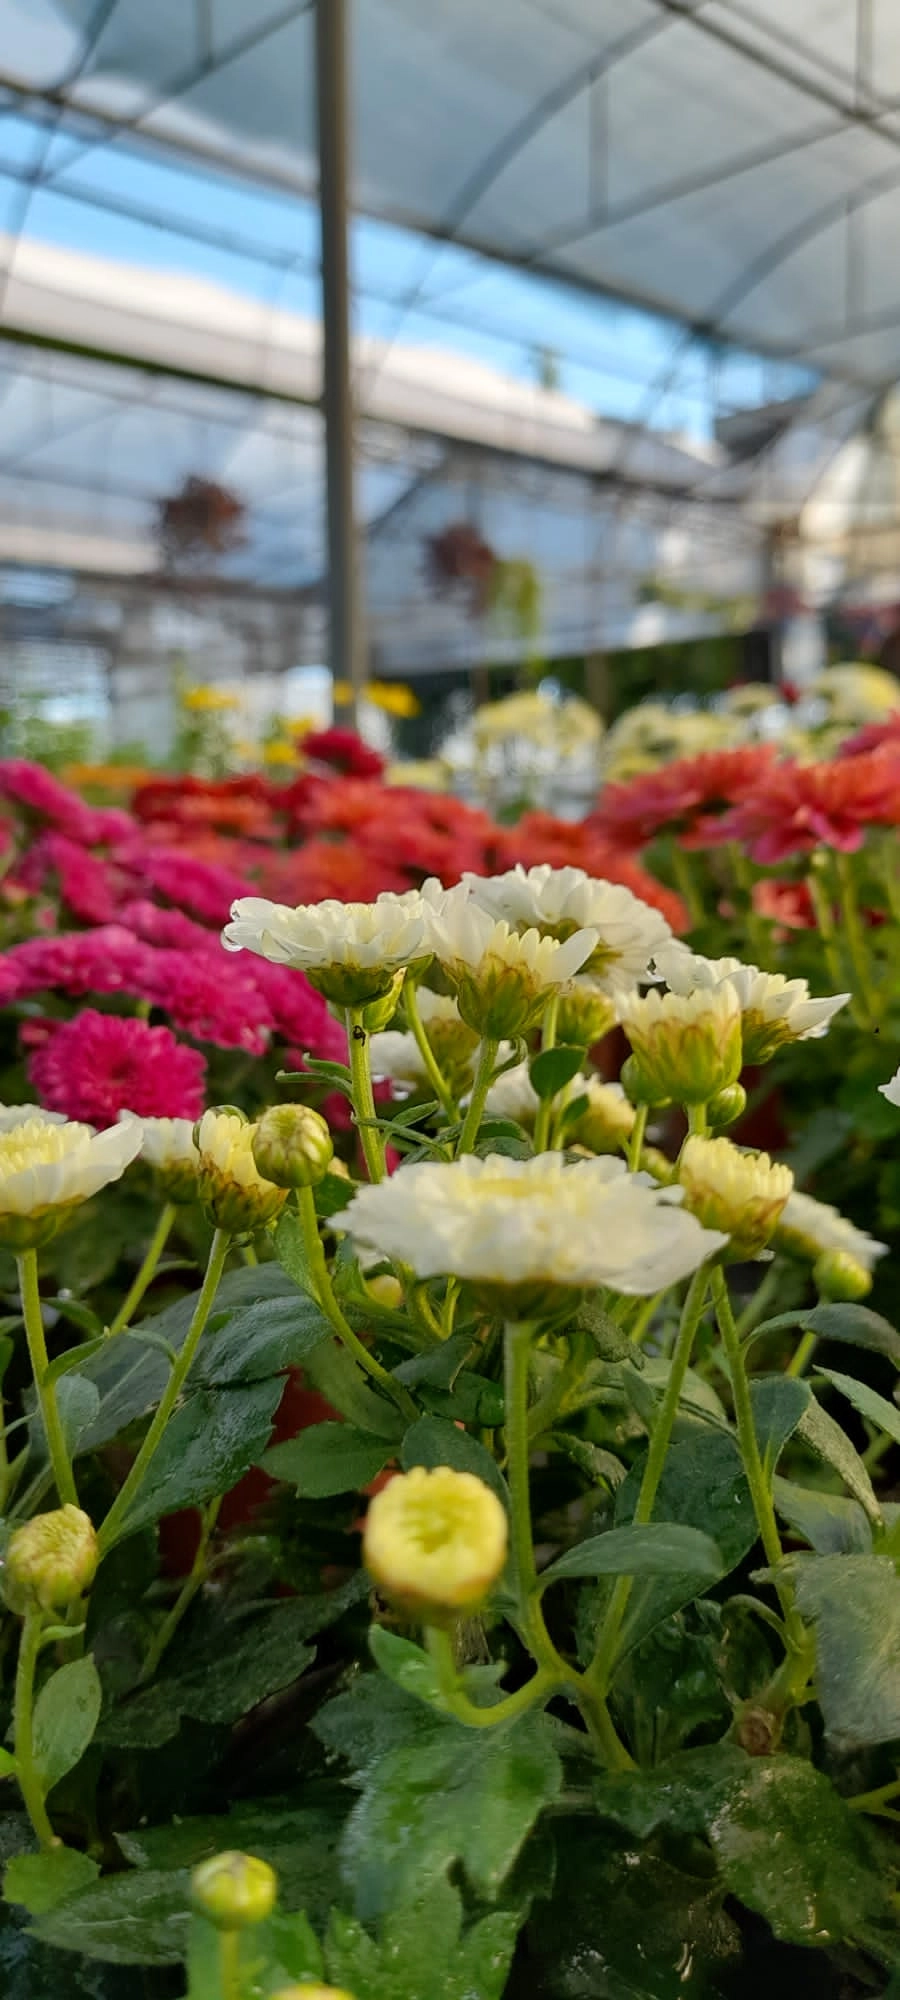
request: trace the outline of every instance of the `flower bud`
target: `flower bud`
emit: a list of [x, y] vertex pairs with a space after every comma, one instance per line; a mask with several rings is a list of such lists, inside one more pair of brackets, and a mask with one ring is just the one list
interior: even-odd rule
[[89, 1516], [70, 1502], [60, 1509], [37, 1515], [14, 1531], [8, 1543], [4, 1567], [4, 1591], [11, 1608], [20, 1614], [35, 1608], [48, 1612], [63, 1612], [91, 1589], [99, 1559], [96, 1535]]
[[370, 1502], [364, 1532], [363, 1552], [365, 1564], [377, 1585], [391, 1601], [428, 1624], [445, 1623], [478, 1609], [504, 1569], [509, 1529], [505, 1509], [494, 1491], [474, 1475], [443, 1466], [428, 1470], [420, 1466], [396, 1477]]
[[566, 1135], [595, 1154], [618, 1153], [623, 1143], [630, 1138], [635, 1122], [636, 1115], [634, 1107], [619, 1083], [604, 1083], [596, 1076], [575, 1079], [571, 1088], [587, 1098], [587, 1104], [579, 1116], [566, 1125]]
[[557, 1019], [557, 1038], [560, 1043], [587, 1048], [602, 1040], [616, 1023], [616, 1007], [608, 992], [590, 978], [575, 978], [560, 991]]
[[661, 995], [654, 989], [642, 997], [631, 997], [621, 1008], [621, 1020], [646, 1085], [682, 1104], [705, 1104], [737, 1080], [742, 1065], [741, 1010], [736, 989], [726, 980], [714, 988], [698, 988], [686, 996], [672, 992]]
[[333, 1154], [333, 1144], [327, 1123], [315, 1110], [299, 1104], [286, 1104], [271, 1107], [264, 1112], [253, 1129], [251, 1148], [256, 1167], [264, 1179], [282, 1188], [312, 1187], [322, 1180], [329, 1169]]
[[662, 1185], [673, 1183], [677, 1178], [677, 1170], [674, 1162], [658, 1148], [650, 1146], [642, 1148], [639, 1163], [639, 1170], [649, 1174]]
[[745, 1113], [747, 1102], [747, 1092], [739, 1082], [735, 1082], [721, 1091], [712, 1099], [707, 1108], [707, 1118], [712, 1129], [721, 1129], [734, 1123]]
[[277, 1215], [287, 1199], [287, 1189], [277, 1185], [260, 1174], [253, 1155], [254, 1126], [230, 1109], [206, 1111], [195, 1130], [199, 1159], [199, 1199], [216, 1227], [235, 1234], [261, 1227]]
[[385, 1030], [397, 1011], [406, 977], [406, 968], [402, 967], [395, 973], [389, 990], [368, 1002], [361, 1010], [362, 1024], [369, 1034]]
[[277, 1879], [274, 1871], [264, 1860], [237, 1852], [222, 1852], [194, 1869], [191, 1880], [192, 1903], [195, 1909], [220, 1930], [235, 1931], [261, 1923], [269, 1917], [275, 1905], [277, 1892]]
[[272, 1995], [272, 2000], [354, 2000], [352, 1996], [345, 1990], [319, 1984], [301, 1983], [282, 1988]]
[[847, 1251], [832, 1250], [822, 1253], [813, 1266], [813, 1278], [821, 1298], [835, 1302], [856, 1302], [867, 1296], [872, 1287], [872, 1274]]
[[365, 1290], [374, 1301], [388, 1310], [397, 1311], [402, 1307], [404, 1300], [404, 1292], [399, 1280], [390, 1273], [383, 1273], [365, 1281]]
[[661, 1093], [645, 1074], [635, 1056], [631, 1054], [623, 1063], [620, 1073], [620, 1080], [632, 1104], [659, 1108], [670, 1101], [667, 1093]]
[[793, 1175], [789, 1167], [772, 1162], [766, 1153], [743, 1152], [726, 1138], [712, 1139], [694, 1136], [687, 1138], [680, 1157], [678, 1178], [684, 1190], [685, 1205], [706, 1228], [718, 1230], [732, 1238], [728, 1254], [735, 1259], [756, 1257], [772, 1236], [793, 1187]]

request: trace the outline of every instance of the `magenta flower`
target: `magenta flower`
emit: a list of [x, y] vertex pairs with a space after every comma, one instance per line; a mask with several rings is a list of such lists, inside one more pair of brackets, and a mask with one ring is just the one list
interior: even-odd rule
[[152, 1027], [142, 1020], [109, 1015], [88, 1008], [54, 1030], [30, 1058], [27, 1071], [43, 1106], [100, 1128], [114, 1124], [124, 1109], [145, 1117], [200, 1117], [204, 1106], [205, 1059], [201, 1053], [178, 1042], [167, 1027]]

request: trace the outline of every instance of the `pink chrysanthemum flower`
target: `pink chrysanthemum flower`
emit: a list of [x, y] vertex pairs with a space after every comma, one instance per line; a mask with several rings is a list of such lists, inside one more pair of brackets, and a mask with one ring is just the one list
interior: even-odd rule
[[81, 933], [63, 934], [57, 937], [31, 939], [11, 948], [3, 962], [15, 981], [14, 996], [24, 998], [43, 991], [53, 990], [73, 996], [118, 992], [142, 998], [146, 991], [153, 952], [130, 932], [115, 923]]
[[136, 898], [125, 903], [119, 911], [119, 921], [133, 931], [146, 943], [164, 949], [185, 950], [209, 950], [212, 942], [219, 949], [217, 936], [213, 936], [207, 927], [200, 924], [180, 910], [162, 907], [145, 898]]
[[51, 829], [40, 835], [17, 867], [17, 882], [29, 890], [43, 889], [55, 877], [60, 899], [78, 920], [91, 924], [105, 924], [115, 917], [115, 900], [108, 864], [64, 833]]
[[100, 1128], [114, 1124], [124, 1109], [140, 1116], [198, 1118], [204, 1107], [205, 1059], [200, 1052], [182, 1045], [166, 1027], [152, 1027], [140, 1019], [107, 1015], [88, 1008], [57, 1028], [30, 1058], [27, 1071], [43, 1106]]
[[224, 954], [217, 946], [214, 952], [145, 949], [148, 963], [142, 994], [167, 1013], [176, 1028], [196, 1039], [225, 1048], [240, 1048], [257, 1055], [267, 1051], [273, 1028], [272, 1012], [254, 977], [241, 968], [233, 974]]
[[199, 859], [176, 849], [148, 848], [140, 857], [139, 872], [146, 885], [180, 909], [186, 910], [202, 922], [217, 926], [227, 921], [232, 902], [247, 892], [246, 882], [238, 875], [220, 864]]

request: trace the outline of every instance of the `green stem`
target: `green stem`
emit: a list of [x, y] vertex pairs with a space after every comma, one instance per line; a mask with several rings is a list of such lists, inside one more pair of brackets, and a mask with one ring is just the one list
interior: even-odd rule
[[[548, 1150], [554, 1098], [541, 1098], [535, 1120], [534, 1139], [535, 1154]], [[559, 1004], [559, 992], [555, 991], [548, 1002], [543, 1017], [541, 1033], [541, 1052], [552, 1049], [556, 1045]]]
[[492, 1079], [496, 1060], [498, 1044], [496, 1039], [486, 1038], [480, 1044], [478, 1063], [471, 1094], [457, 1148], [457, 1158], [473, 1151], [483, 1115], [485, 1103]]
[[648, 1118], [649, 1108], [646, 1104], [641, 1104], [637, 1108], [628, 1148], [627, 1163], [629, 1172], [636, 1172], [639, 1168]]
[[374, 1101], [369, 1053], [369, 1035], [363, 1021], [363, 1009], [348, 1009], [347, 1014], [347, 1028], [350, 1062], [353, 1103], [362, 1150], [370, 1181], [377, 1183], [385, 1179], [384, 1143], [375, 1123], [377, 1115]]
[[116, 1337], [128, 1323], [154, 1277], [161, 1256], [176, 1218], [177, 1210], [174, 1204], [168, 1202], [162, 1209], [152, 1238], [140, 1267], [127, 1294], [107, 1331], [109, 1338]]
[[633, 1319], [627, 1327], [628, 1336], [630, 1340], [637, 1344], [641, 1342], [651, 1323], [656, 1310], [666, 1294], [665, 1288], [641, 1302]]
[[2, 1393], [0, 1390], [0, 1518], [5, 1517], [8, 1502], [13, 1482], [9, 1464], [8, 1445], [5, 1426], [5, 1414]]
[[442, 1694], [447, 1706], [456, 1719], [474, 1728], [491, 1728], [512, 1720], [549, 1695], [558, 1684], [560, 1677], [548, 1667], [541, 1667], [520, 1689], [487, 1707], [482, 1707], [472, 1702], [461, 1686], [449, 1632], [442, 1628], [428, 1627], [425, 1634], [427, 1649], [436, 1668]]
[[530, 1322], [508, 1322], [505, 1329], [504, 1353], [505, 1393], [505, 1437], [511, 1508], [511, 1542], [518, 1594], [524, 1608], [537, 1593], [537, 1573], [534, 1555], [531, 1515], [529, 1473], [529, 1423], [528, 1400], [529, 1359], [534, 1327]]
[[832, 858], [853, 978], [862, 1007], [862, 1025], [871, 1027], [877, 1024], [881, 1011], [871, 985], [868, 949], [860, 913], [853, 867], [849, 855], [837, 850]]
[[42, 1849], [47, 1851], [57, 1844], [46, 1808], [43, 1786], [34, 1757], [33, 1726], [34, 1677], [41, 1641], [44, 1620], [41, 1611], [33, 1610], [26, 1614], [21, 1630], [14, 1698], [13, 1736], [18, 1782], [29, 1817]]
[[762, 1461], [755, 1429], [748, 1378], [724, 1274], [721, 1267], [715, 1267], [712, 1277], [712, 1297], [730, 1373], [733, 1404], [739, 1444], [759, 1530], [768, 1563], [774, 1568], [780, 1563], [783, 1555], [769, 1479]]
[[403, 997], [408, 1022], [421, 1056], [431, 1086], [449, 1120], [454, 1121], [458, 1115], [454, 1098], [435, 1056], [418, 1008], [416, 984], [407, 978]]
[[807, 879], [807, 883], [824, 949], [830, 979], [837, 992], [844, 987], [844, 971], [834, 922], [831, 898], [822, 877], [822, 868], [827, 857], [819, 849], [812, 859]]
[[845, 1803], [852, 1811], [878, 1813], [882, 1807], [900, 1795], [900, 1776], [878, 1788], [846, 1799]]
[[818, 1337], [815, 1332], [807, 1331], [803, 1336], [798, 1345], [785, 1372], [790, 1377], [800, 1377], [804, 1375], [813, 1355], [818, 1343]]
[[43, 1422], [54, 1479], [60, 1504], [77, 1504], [78, 1496], [57, 1402], [54, 1384], [47, 1379], [50, 1365], [46, 1345], [39, 1291], [36, 1251], [28, 1248], [16, 1257], [24, 1323], [34, 1383]]
[[705, 1136], [708, 1130], [707, 1109], [706, 1104], [692, 1104], [687, 1107], [688, 1136]]
[[[633, 1520], [643, 1526], [651, 1520], [694, 1343], [709, 1284], [710, 1268], [704, 1264], [693, 1278], [686, 1297], [671, 1359], [668, 1382], [653, 1428]], [[596, 1650], [585, 1677], [589, 1685], [606, 1695], [611, 1682], [619, 1638], [634, 1579], [622, 1576], [614, 1585], [602, 1624]]]
[[153, 1419], [128, 1475], [99, 1531], [98, 1538], [101, 1554], [105, 1554], [119, 1535], [161, 1441], [188, 1375], [209, 1316], [223, 1272], [231, 1240], [229, 1232], [217, 1228], [213, 1237], [205, 1276], [188, 1332]]
[[207, 1557], [210, 1543], [224, 1496], [217, 1496], [202, 1511], [201, 1536], [191, 1569], [166, 1617], [163, 1621], [148, 1649], [139, 1679], [141, 1683], [149, 1681], [153, 1676], [178, 1627], [205, 1581], [208, 1571]]
[[693, 931], [702, 923], [704, 914], [702, 901], [699, 895], [692, 868], [685, 853], [677, 839], [673, 836], [669, 847], [676, 886], [687, 909], [690, 927]]
[[413, 1420], [421, 1413], [409, 1393], [369, 1351], [346, 1320], [335, 1296], [321, 1239], [313, 1189], [305, 1186], [297, 1191], [297, 1200], [306, 1257], [315, 1290], [314, 1295], [342, 1343], [347, 1347], [366, 1374], [383, 1388], [408, 1419]]
[[243, 1988], [240, 1961], [240, 1930], [222, 1930], [218, 1932], [219, 1958], [220, 2000], [242, 2000]]

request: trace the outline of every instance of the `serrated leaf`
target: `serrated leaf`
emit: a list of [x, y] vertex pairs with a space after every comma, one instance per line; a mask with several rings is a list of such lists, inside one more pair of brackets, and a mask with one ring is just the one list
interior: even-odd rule
[[874, 1555], [792, 1558], [790, 1564], [799, 1611], [815, 1626], [818, 1695], [828, 1732], [844, 1750], [900, 1739], [900, 1580], [889, 1557]]
[[550, 1100], [569, 1084], [582, 1068], [585, 1054], [584, 1050], [573, 1046], [559, 1045], [542, 1051], [533, 1058], [529, 1066], [529, 1074], [533, 1089], [541, 1100]]
[[777, 1476], [773, 1483], [773, 1496], [780, 1515], [790, 1528], [803, 1537], [818, 1555], [868, 1554], [872, 1547], [872, 1532], [868, 1518], [858, 1502], [844, 1496], [800, 1486]]
[[286, 1208], [281, 1211], [274, 1233], [273, 1242], [279, 1264], [299, 1289], [315, 1302], [317, 1298], [317, 1288], [307, 1253], [302, 1226], [299, 1218], [293, 1209]]
[[604, 1534], [589, 1538], [568, 1550], [539, 1574], [540, 1586], [570, 1577], [615, 1576], [622, 1575], [652, 1577], [690, 1574], [711, 1583], [717, 1581], [724, 1571], [723, 1553], [707, 1534], [697, 1528], [665, 1522], [610, 1529]]
[[[757, 1537], [755, 1513], [737, 1445], [731, 1433], [687, 1417], [669, 1448], [654, 1508], [654, 1517], [699, 1529], [713, 1538], [722, 1555], [724, 1575], [734, 1568], [750, 1551]], [[620, 1656], [625, 1654], [669, 1615], [709, 1588], [707, 1577], [688, 1571], [681, 1576], [635, 1580], [620, 1638]], [[645, 1461], [642, 1457], [629, 1473], [616, 1495], [616, 1525], [624, 1525], [633, 1516]]]
[[900, 1410], [868, 1385], [831, 1369], [817, 1368], [817, 1376], [830, 1382], [857, 1410], [868, 1421], [884, 1432], [896, 1442], [900, 1443]]
[[307, 1359], [305, 1370], [308, 1380], [340, 1414], [359, 1429], [398, 1443], [406, 1421], [394, 1404], [371, 1387], [367, 1378], [353, 1357], [335, 1338], [317, 1346]]
[[827, 1778], [803, 1758], [751, 1759], [747, 1773], [708, 1823], [708, 1834], [728, 1892], [764, 1917], [778, 1938], [795, 1944], [825, 1946], [853, 1938], [866, 1923], [888, 1915], [886, 1883], [861, 1817], [851, 1812]]
[[430, 1468], [445, 1465], [459, 1471], [471, 1472], [489, 1486], [508, 1507], [509, 1499], [506, 1485], [493, 1457], [479, 1441], [447, 1419], [434, 1416], [424, 1416], [411, 1426], [404, 1435], [401, 1452], [401, 1462], [404, 1472], [419, 1464]]
[[297, 1291], [291, 1296], [263, 1300], [233, 1311], [224, 1322], [204, 1335], [188, 1379], [190, 1388], [201, 1385], [222, 1386], [265, 1379], [288, 1368], [304, 1363], [319, 1344], [331, 1336], [332, 1328], [318, 1306], [304, 1294]]
[[369, 1484], [390, 1460], [394, 1451], [389, 1441], [343, 1423], [326, 1422], [309, 1427], [297, 1437], [271, 1447], [261, 1461], [263, 1469], [272, 1476], [294, 1486], [302, 1498], [320, 1498], [361, 1489]]
[[77, 1764], [93, 1739], [102, 1706], [102, 1691], [99, 1676], [92, 1657], [87, 1655], [57, 1669], [41, 1689], [34, 1707], [32, 1736], [35, 1759], [44, 1787], [48, 1791]]
[[5, 1899], [25, 1907], [32, 1916], [40, 1916], [70, 1896], [75, 1895], [99, 1876], [99, 1865], [86, 1854], [61, 1845], [46, 1852], [21, 1855], [12, 1859], [6, 1868], [3, 1887]]
[[850, 1494], [860, 1503], [871, 1522], [878, 1528], [882, 1525], [881, 1510], [867, 1470], [860, 1456], [842, 1428], [814, 1397], [802, 1415], [795, 1433], [815, 1456], [829, 1465], [836, 1471]]
[[900, 1334], [887, 1319], [864, 1305], [850, 1303], [828, 1303], [819, 1305], [803, 1317], [804, 1330], [812, 1331], [824, 1339], [856, 1345], [885, 1355], [900, 1369]]
[[473, 1890], [489, 1902], [496, 1899], [539, 1813], [558, 1797], [562, 1774], [549, 1719], [537, 1714], [494, 1729], [474, 1731], [422, 1711], [427, 1726], [410, 1741], [387, 1752], [371, 1769], [363, 1795], [352, 1811], [343, 1843], [344, 1867], [355, 1891], [357, 1914], [367, 1922], [443, 1878], [454, 1864], [461, 1866]]
[[382, 1626], [372, 1625], [369, 1635], [369, 1647], [375, 1662], [386, 1677], [398, 1686], [433, 1708], [445, 1711], [446, 1706], [436, 1669], [429, 1655], [419, 1646]]
[[85, 1888], [78, 1896], [38, 1918], [33, 1931], [40, 1940], [68, 1952], [74, 1952], [113, 1963], [137, 1965], [182, 1965], [186, 1957], [190, 1914], [190, 1879], [185, 1873], [146, 1871], [110, 1877]]
[[337, 1911], [332, 1914], [325, 1946], [329, 1979], [341, 1982], [342, 1989], [367, 1996], [367, 2000], [477, 2000], [498, 2000], [503, 1991], [521, 1919], [517, 1912], [505, 1911], [488, 1915], [462, 1933], [463, 1905], [457, 1889], [440, 1880], [387, 1914], [376, 1941], [358, 1921]]
[[192, 1506], [229, 1491], [262, 1456], [270, 1440], [272, 1421], [284, 1388], [278, 1377], [248, 1385], [218, 1390], [197, 1390], [174, 1412], [132, 1506], [121, 1525], [117, 1539], [121, 1540], [165, 1515]]

